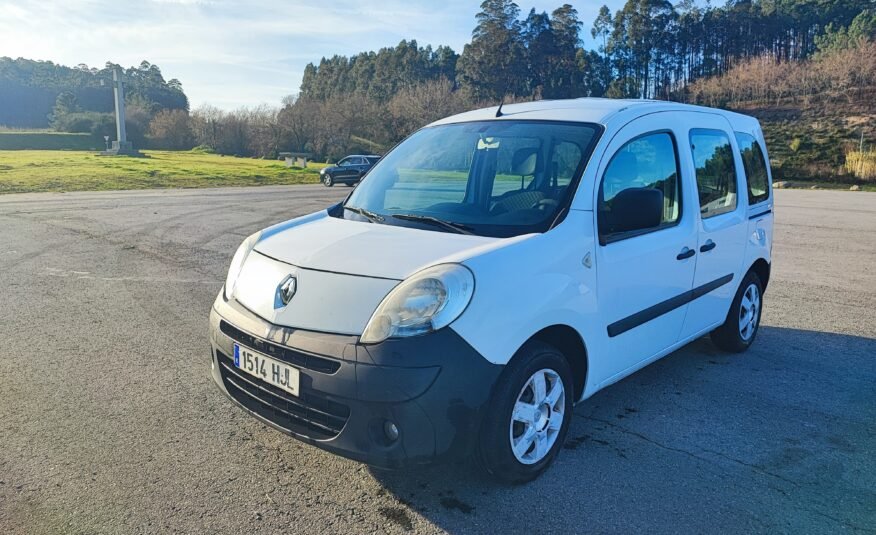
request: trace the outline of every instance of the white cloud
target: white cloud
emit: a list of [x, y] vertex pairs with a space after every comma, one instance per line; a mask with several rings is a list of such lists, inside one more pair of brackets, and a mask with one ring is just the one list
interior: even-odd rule
[[[179, 78], [194, 107], [206, 102], [226, 108], [263, 103], [277, 104], [283, 96], [297, 92], [304, 66], [325, 56], [343, 55], [395, 45], [402, 39], [416, 39], [420, 45], [449, 45], [459, 52], [470, 37], [480, 0], [388, 0], [377, 2], [346, 0], [326, 1], [320, 4], [277, 0], [238, 2], [227, 0], [41, 0], [0, 0], [0, 55], [53, 61], [60, 64], [102, 66], [106, 61], [135, 66], [143, 60], [159, 65], [166, 78]], [[578, 7], [585, 26], [582, 34], [589, 39], [589, 28], [598, 8], [598, 3]], [[532, 4], [536, 9], [549, 11], [568, 0], [520, 2], [524, 15]], [[622, 0], [612, 0], [608, 4], [620, 5]]]

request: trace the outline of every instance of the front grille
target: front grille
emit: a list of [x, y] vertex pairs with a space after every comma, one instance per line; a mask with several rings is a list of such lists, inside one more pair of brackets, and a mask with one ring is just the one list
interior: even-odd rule
[[230, 338], [248, 347], [297, 367], [328, 374], [335, 373], [341, 365], [337, 361], [313, 355], [269, 342], [250, 335], [240, 330], [223, 320], [220, 324], [220, 331]]
[[242, 371], [238, 370], [230, 357], [221, 352], [217, 351], [220, 372], [225, 388], [234, 399], [250, 410], [286, 430], [315, 439], [328, 439], [337, 436], [345, 425], [350, 413], [349, 407], [302, 389], [299, 396], [294, 396]]

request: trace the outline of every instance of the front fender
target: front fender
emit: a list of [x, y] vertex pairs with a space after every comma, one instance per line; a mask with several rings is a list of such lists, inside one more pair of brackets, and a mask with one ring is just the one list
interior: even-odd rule
[[593, 255], [594, 241], [592, 212], [587, 211], [571, 211], [561, 224], [546, 233], [534, 236], [529, 239], [510, 242], [507, 246], [486, 251], [463, 262], [475, 273], [475, 291], [468, 309], [450, 326], [461, 335], [487, 360], [496, 364], [506, 364], [520, 347], [533, 335], [544, 328], [556, 325], [567, 325], [576, 330], [586, 343], [598, 335], [594, 319], [596, 312], [596, 275], [594, 267], [585, 267], [583, 260], [587, 254]]

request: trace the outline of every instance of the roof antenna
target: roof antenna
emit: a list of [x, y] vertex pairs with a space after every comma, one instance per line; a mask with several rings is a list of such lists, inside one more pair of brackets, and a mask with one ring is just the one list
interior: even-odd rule
[[505, 99], [504, 94], [494, 117], [498, 118], [503, 116], [502, 112], [502, 108]]

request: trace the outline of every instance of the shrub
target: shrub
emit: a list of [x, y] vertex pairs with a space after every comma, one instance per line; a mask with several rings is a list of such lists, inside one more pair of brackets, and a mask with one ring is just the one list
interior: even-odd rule
[[114, 116], [108, 113], [100, 114], [94, 121], [90, 131], [93, 136], [103, 142], [105, 136], [109, 136], [114, 139], [116, 130], [116, 124]]
[[876, 150], [863, 151], [854, 150], [846, 153], [845, 170], [851, 174], [862, 180], [869, 181], [876, 181]]
[[194, 144], [194, 138], [188, 113], [184, 110], [173, 109], [175, 110], [161, 110], [149, 121], [148, 134], [149, 145], [155, 148], [177, 150], [189, 150]]
[[73, 133], [93, 133], [95, 126], [104, 124], [108, 121], [115, 122], [111, 114], [100, 113], [96, 112], [74, 112], [60, 116], [56, 116], [54, 124], [57, 131]]

